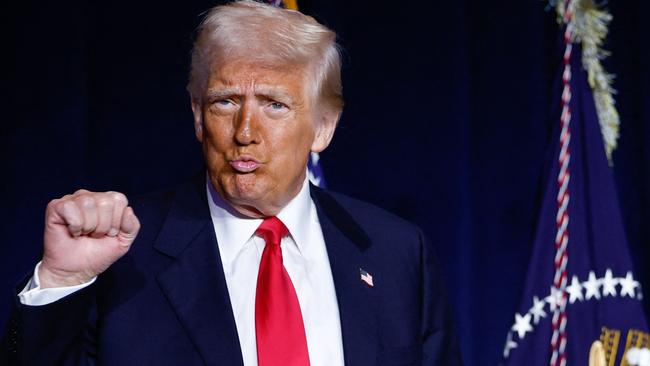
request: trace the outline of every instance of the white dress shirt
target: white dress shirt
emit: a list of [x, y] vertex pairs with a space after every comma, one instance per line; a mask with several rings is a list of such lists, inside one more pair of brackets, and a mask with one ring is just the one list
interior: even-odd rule
[[[338, 304], [326, 248], [315, 206], [310, 196], [308, 180], [306, 178], [301, 190], [277, 216], [289, 230], [290, 235], [282, 239], [281, 244], [284, 265], [296, 291], [303, 318], [310, 361], [311, 366], [344, 366], [344, 360]], [[254, 234], [263, 220], [246, 218], [239, 215], [214, 191], [208, 181], [207, 186], [208, 203], [231, 303], [245, 366], [257, 366], [257, 356], [255, 326], [255, 299], [258, 269], [265, 244], [264, 240]], [[93, 283], [96, 278], [86, 283], [76, 286], [41, 289], [38, 277], [39, 262], [34, 271], [34, 275], [18, 296], [22, 304], [35, 306], [46, 305], [62, 298]]]

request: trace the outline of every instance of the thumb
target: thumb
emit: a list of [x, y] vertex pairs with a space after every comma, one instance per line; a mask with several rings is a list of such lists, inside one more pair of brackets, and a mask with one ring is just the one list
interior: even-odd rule
[[126, 207], [123, 213], [119, 232], [118, 237], [121, 243], [125, 246], [129, 246], [135, 239], [139, 231], [140, 227], [140, 223], [133, 210], [130, 206]]

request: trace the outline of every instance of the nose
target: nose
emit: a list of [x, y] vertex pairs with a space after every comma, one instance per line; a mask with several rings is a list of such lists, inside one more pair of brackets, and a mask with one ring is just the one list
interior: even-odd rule
[[242, 145], [248, 145], [258, 143], [260, 142], [259, 127], [259, 117], [257, 114], [255, 106], [250, 102], [245, 102], [239, 112], [236, 118], [235, 135], [234, 137], [237, 144]]

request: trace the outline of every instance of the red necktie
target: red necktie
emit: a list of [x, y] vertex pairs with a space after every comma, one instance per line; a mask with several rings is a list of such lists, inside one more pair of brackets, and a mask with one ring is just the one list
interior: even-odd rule
[[256, 333], [258, 362], [259, 366], [309, 366], [309, 358], [304, 327], [300, 307], [294, 287], [283, 264], [282, 254], [280, 244], [282, 238], [288, 234], [288, 229], [277, 217], [271, 217], [264, 220], [256, 232], [266, 243], [260, 264], [257, 283], [255, 311]]

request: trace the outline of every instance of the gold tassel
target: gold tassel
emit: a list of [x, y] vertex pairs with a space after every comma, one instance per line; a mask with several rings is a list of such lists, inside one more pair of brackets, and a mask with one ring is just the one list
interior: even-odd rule
[[285, 9], [298, 10], [298, 7], [297, 0], [285, 0], [283, 1]]
[[[607, 157], [611, 166], [612, 163], [612, 154], [616, 147], [619, 134], [620, 117], [616, 109], [613, 95], [615, 91], [612, 86], [614, 76], [606, 72], [600, 61], [610, 54], [601, 47], [608, 33], [608, 26], [612, 19], [611, 14], [597, 7], [593, 0], [578, 0], [573, 2], [573, 17], [571, 22], [573, 27], [574, 41], [580, 43], [582, 48], [582, 64], [588, 75], [588, 79], [592, 92], [603, 138]], [[559, 22], [563, 23], [565, 9], [565, 1], [557, 1], [556, 8]]]

